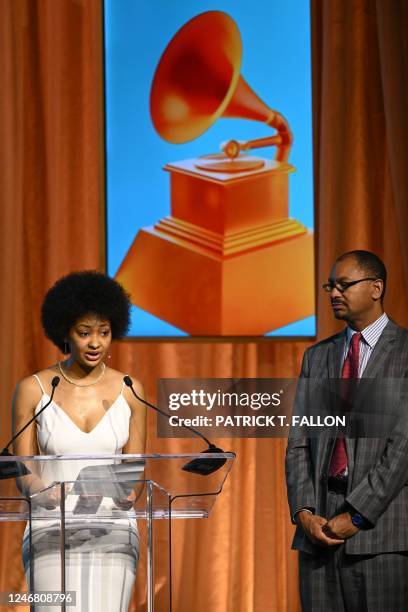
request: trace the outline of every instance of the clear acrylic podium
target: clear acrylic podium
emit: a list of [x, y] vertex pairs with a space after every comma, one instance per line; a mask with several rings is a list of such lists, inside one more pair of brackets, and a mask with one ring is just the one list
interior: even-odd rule
[[[145, 549], [146, 567], [146, 608], [148, 612], [155, 611], [155, 567], [158, 557], [166, 556], [168, 569], [166, 595], [168, 610], [172, 611], [171, 574], [171, 529], [173, 519], [207, 518], [224, 484], [235, 458], [234, 452], [169, 455], [148, 454], [142, 455], [76, 455], [62, 456], [0, 457], [2, 472], [15, 467], [14, 461], [27, 474], [0, 480], [0, 521], [26, 521], [25, 555], [30, 577], [29, 592], [36, 593], [36, 560], [41, 558], [41, 551], [55, 551], [56, 562], [54, 568], [57, 583], [53, 589], [63, 594], [70, 591], [70, 584], [66, 574], [67, 555], [74, 554], [77, 533], [109, 533], [114, 545], [116, 535], [134, 529], [136, 523], [145, 522], [146, 541], [140, 541], [140, 550]], [[223, 465], [216, 471], [207, 475], [192, 473], [184, 469], [192, 460], [218, 459]], [[167, 537], [165, 544], [155, 542], [155, 520], [165, 521]], [[62, 610], [81, 609], [70, 607], [69, 603], [61, 599], [56, 606]], [[30, 603], [30, 609], [35, 611], [40, 604]]]

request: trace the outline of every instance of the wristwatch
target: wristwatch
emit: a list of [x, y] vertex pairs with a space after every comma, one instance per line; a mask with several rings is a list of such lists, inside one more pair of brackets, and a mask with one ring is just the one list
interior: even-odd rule
[[364, 528], [367, 524], [366, 520], [362, 515], [357, 512], [352, 512], [351, 515], [351, 520], [354, 526], [355, 526], [360, 529]]

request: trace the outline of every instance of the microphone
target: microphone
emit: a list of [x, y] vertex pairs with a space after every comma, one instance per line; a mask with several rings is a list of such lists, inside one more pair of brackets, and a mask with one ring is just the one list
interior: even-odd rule
[[[208, 475], [214, 472], [220, 468], [225, 464], [226, 460], [225, 458], [197, 458], [185, 464], [182, 468], [185, 471], [201, 475]], [[171, 415], [137, 395], [133, 387], [133, 381], [127, 374], [123, 379], [125, 383], [131, 390], [136, 399], [166, 418], [170, 419]], [[203, 451], [201, 453], [223, 453], [224, 451], [213, 444], [198, 430], [183, 423], [180, 425], [205, 441], [209, 448]]]
[[[10, 461], [8, 462], [0, 462], [0, 480], [10, 478], [15, 478], [19, 476], [23, 476], [31, 473], [29, 469], [21, 462]], [[15, 434], [1, 452], [0, 456], [12, 456], [8, 449], [15, 439], [20, 436], [23, 432], [52, 402], [56, 387], [57, 387], [60, 381], [60, 376], [54, 376], [51, 382], [52, 392], [49, 401], [43, 406], [39, 412], [35, 415]]]

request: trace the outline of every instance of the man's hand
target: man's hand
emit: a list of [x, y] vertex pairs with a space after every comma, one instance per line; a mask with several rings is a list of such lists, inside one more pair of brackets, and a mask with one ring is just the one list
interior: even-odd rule
[[333, 534], [327, 534], [323, 529], [327, 524], [327, 520], [323, 517], [311, 513], [306, 511], [300, 511], [296, 516], [296, 520], [312, 543], [321, 546], [326, 547], [338, 545], [345, 541], [338, 536]]
[[345, 512], [336, 516], [329, 520], [323, 528], [324, 533], [330, 538], [336, 537], [346, 539], [351, 537], [356, 534], [360, 530], [351, 522], [351, 515], [349, 512]]

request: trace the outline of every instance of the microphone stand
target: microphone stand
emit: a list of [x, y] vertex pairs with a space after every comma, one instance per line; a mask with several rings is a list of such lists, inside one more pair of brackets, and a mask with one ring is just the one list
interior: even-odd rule
[[[0, 462], [0, 480], [24, 476], [30, 474], [31, 472], [22, 462], [10, 461]], [[9, 446], [13, 443], [16, 438], [20, 436], [23, 432], [52, 402], [56, 387], [57, 387], [60, 381], [60, 376], [56, 376], [51, 380], [52, 392], [49, 400], [36, 415], [35, 415], [15, 434], [1, 452], [0, 456], [4, 456], [11, 457], [12, 455], [9, 451]]]
[[[222, 467], [226, 462], [226, 458], [212, 458], [197, 458], [185, 464], [182, 468], [185, 471], [201, 475], [209, 475]], [[133, 381], [129, 376], [125, 376], [123, 380], [125, 383], [131, 390], [136, 399], [155, 411], [169, 420], [171, 415], [160, 409], [156, 406], [145, 400], [137, 395], [133, 387]], [[225, 453], [222, 449], [217, 447], [213, 444], [199, 431], [194, 428], [182, 423], [181, 426], [190, 431], [205, 441], [209, 448], [201, 452], [202, 454], [209, 453]]]

